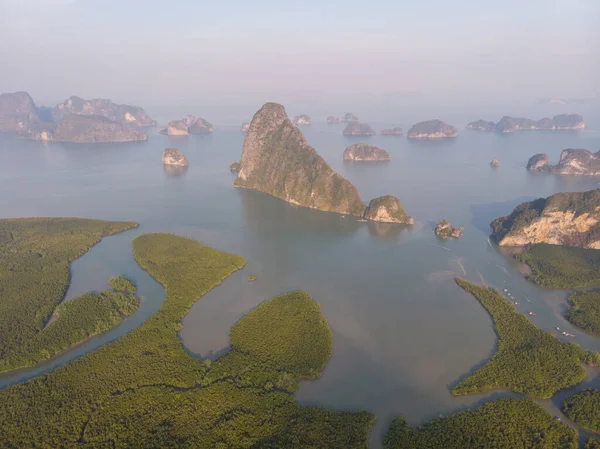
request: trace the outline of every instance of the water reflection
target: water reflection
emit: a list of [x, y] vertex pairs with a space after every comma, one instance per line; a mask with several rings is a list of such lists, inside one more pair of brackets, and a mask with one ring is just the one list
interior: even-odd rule
[[184, 176], [187, 172], [188, 170], [188, 166], [179, 166], [175, 165], [163, 164], [163, 170], [164, 174], [168, 177], [175, 177], [175, 178]]
[[392, 241], [397, 239], [400, 234], [404, 231], [409, 231], [413, 229], [413, 225], [407, 225], [391, 223], [383, 223], [370, 221], [366, 223], [370, 235], [379, 239], [384, 240]]

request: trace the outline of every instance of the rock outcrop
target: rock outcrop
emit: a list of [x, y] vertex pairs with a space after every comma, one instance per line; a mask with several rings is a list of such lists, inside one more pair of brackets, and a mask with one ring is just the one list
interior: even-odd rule
[[549, 162], [548, 155], [545, 153], [538, 153], [531, 157], [528, 162], [527, 166], [527, 170], [534, 171], [543, 172], [550, 171], [552, 168]]
[[522, 130], [577, 130], [582, 129], [586, 126], [583, 117], [577, 114], [561, 114], [551, 118], [543, 118], [537, 121], [525, 118], [517, 118], [505, 116], [497, 123], [480, 120], [467, 124], [467, 129], [490, 132], [494, 131], [506, 133], [514, 132]]
[[156, 122], [150, 118], [142, 108], [134, 106], [113, 103], [110, 99], [98, 99], [86, 100], [76, 96], [72, 96], [50, 110], [54, 122], [59, 122], [68, 115], [86, 115], [103, 116], [112, 121], [134, 127], [148, 127], [155, 126]]
[[493, 159], [490, 164], [490, 166], [494, 168], [498, 168], [500, 167], [500, 163], [498, 159]]
[[243, 123], [240, 130], [243, 133], [247, 133], [249, 129], [250, 125], [249, 123]]
[[466, 125], [466, 128], [469, 129], [477, 131], [489, 132], [496, 131], [496, 125], [494, 122], [490, 121], [480, 120], [476, 120], [478, 121], [471, 122]]
[[407, 138], [410, 139], [432, 139], [453, 138], [457, 136], [458, 132], [457, 128], [454, 127], [436, 119], [422, 122], [416, 124], [408, 131]]
[[574, 175], [586, 175], [595, 176], [600, 175], [600, 151], [593, 153], [584, 149], [567, 149], [562, 151], [560, 158], [559, 163], [552, 168], [552, 173]]
[[348, 181], [332, 170], [329, 166], [306, 141], [301, 131], [291, 123], [283, 106], [275, 103], [266, 103], [255, 115], [252, 121], [243, 146], [241, 168], [235, 181], [235, 186], [258, 190], [297, 205], [349, 215], [362, 216], [365, 208], [356, 188]]
[[350, 112], [346, 112], [341, 120], [345, 123], [358, 122], [359, 120], [359, 118]]
[[386, 129], [382, 130], [380, 134], [386, 136], [401, 136], [403, 135], [403, 131], [401, 127], [393, 127], [395, 128]]
[[387, 161], [391, 160], [390, 156], [388, 152], [376, 146], [358, 143], [347, 147], [343, 154], [344, 161]]
[[8, 93], [0, 94], [0, 132], [25, 132], [35, 125], [42, 121], [38, 113], [38, 109], [30, 95], [25, 92], [17, 92], [15, 93]]
[[162, 130], [160, 134], [165, 134], [171, 136], [185, 136], [191, 134], [208, 134], [214, 131], [213, 125], [209, 122], [202, 118], [197, 118], [194, 116], [189, 114], [183, 119], [170, 121], [167, 128]]
[[162, 155], [162, 161], [164, 165], [168, 165], [186, 167], [190, 164], [184, 154], [177, 148], [166, 148]]
[[517, 247], [541, 243], [575, 246], [600, 249], [600, 188], [587, 192], [561, 193], [519, 205], [510, 215], [496, 219], [491, 224], [491, 229], [500, 246], [513, 246]]
[[137, 131], [126, 126], [121, 123], [113, 121], [103, 116], [94, 116], [73, 114], [63, 118], [46, 140], [50, 140], [63, 142], [86, 143], [113, 143], [139, 141], [143, 141], [147, 140], [147, 135], [141, 131]]
[[364, 214], [364, 218], [373, 221], [387, 223], [410, 224], [414, 224], [414, 219], [406, 214], [398, 198], [390, 195], [379, 197], [370, 201], [369, 205]]
[[550, 165], [547, 154], [543, 153], [537, 154], [530, 158], [527, 165], [527, 169], [531, 171], [536, 171], [551, 172], [556, 174], [573, 175], [581, 175], [596, 176], [600, 175], [600, 152], [594, 153], [584, 149], [564, 149], [561, 154], [560, 159], [558, 164], [554, 166]]
[[356, 121], [353, 121], [348, 124], [344, 130], [342, 135], [349, 136], [371, 136], [376, 135], [376, 133], [369, 124], [362, 124]]
[[451, 225], [448, 221], [444, 219], [439, 222], [434, 231], [437, 236], [442, 239], [446, 240], [452, 238], [458, 239], [458, 238], [462, 237], [464, 231], [464, 227], [457, 228]]
[[342, 123], [343, 119], [339, 117], [333, 116], [328, 116], [327, 119], [327, 123], [330, 124], [337, 124]]
[[168, 127], [160, 132], [170, 136], [185, 136], [189, 135], [189, 130], [185, 120], [173, 120], [168, 123]]
[[198, 118], [189, 125], [188, 124], [189, 134], [208, 134], [213, 132], [214, 128], [212, 124], [206, 120], [202, 118]]
[[233, 173], [235, 173], [239, 172], [241, 168], [241, 164], [238, 162], [234, 162], [230, 164], [230, 171]]
[[310, 116], [303, 114], [304, 115], [295, 116], [293, 120], [294, 125], [310, 125], [312, 121], [311, 120]]

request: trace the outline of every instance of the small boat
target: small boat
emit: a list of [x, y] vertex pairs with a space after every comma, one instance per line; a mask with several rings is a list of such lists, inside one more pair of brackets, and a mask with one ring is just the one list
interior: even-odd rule
[[361, 222], [367, 222], [367, 220], [365, 219], [359, 219], [356, 221]]
[[513, 303], [516, 305], [520, 304], [516, 301]]
[[508, 292], [508, 290], [506, 288], [502, 291], [507, 292]]
[[562, 332], [562, 335], [566, 337], [575, 337], [575, 335], [567, 332]]
[[529, 314], [528, 312], [529, 316], [535, 316], [537, 315], [533, 312], [529, 312]]
[[556, 330], [559, 330], [560, 332], [560, 329], [557, 325]]

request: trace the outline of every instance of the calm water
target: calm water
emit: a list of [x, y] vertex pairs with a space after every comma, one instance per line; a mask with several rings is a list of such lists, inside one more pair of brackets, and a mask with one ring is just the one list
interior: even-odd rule
[[[260, 302], [288, 290], [305, 289], [320, 303], [334, 334], [333, 355], [320, 381], [303, 382], [297, 400], [338, 409], [365, 409], [377, 415], [371, 447], [379, 447], [382, 435], [393, 416], [403, 413], [412, 424], [476, 404], [495, 395], [452, 398], [448, 389], [494, 352], [495, 338], [488, 313], [452, 282], [456, 275], [510, 290], [519, 303], [518, 311], [538, 314], [531, 319], [540, 327], [552, 332], [556, 326], [576, 334], [575, 342], [600, 351], [600, 340], [572, 328], [561, 316], [567, 292], [541, 290], [526, 282], [513, 262], [499, 254], [488, 241], [488, 225], [494, 218], [509, 213], [519, 202], [563, 191], [582, 191], [599, 187], [600, 178], [580, 178], [530, 174], [523, 168], [531, 154], [546, 151], [554, 163], [564, 147], [600, 149], [600, 132], [592, 130], [579, 133], [524, 132], [510, 135], [482, 134], [462, 130], [458, 139], [445, 142], [409, 142], [403, 137], [374, 137], [365, 139], [388, 150], [393, 158], [389, 164], [344, 165], [341, 155], [346, 146], [362, 140], [341, 137], [342, 126], [313, 125], [304, 129], [307, 139], [334, 168], [354, 183], [365, 201], [383, 194], [397, 195], [416, 223], [410, 228], [359, 222], [352, 218], [295, 207], [260, 193], [233, 189], [229, 163], [239, 159], [244, 136], [236, 128], [218, 128], [213, 135], [174, 139], [153, 134], [147, 143], [114, 145], [67, 145], [0, 139], [0, 185], [4, 194], [0, 200], [1, 217], [71, 216], [140, 221], [141, 228], [107, 238], [72, 266], [73, 279], [68, 299], [89, 290], [102, 290], [111, 276], [124, 272], [139, 284], [142, 303], [139, 311], [111, 332], [91, 340], [40, 367], [0, 376], [0, 388], [54, 368], [132, 329], [157, 310], [164, 299], [163, 289], [135, 265], [129, 241], [142, 232], [167, 231], [196, 238], [211, 246], [245, 256], [249, 264], [199, 301], [185, 319], [181, 336], [190, 353], [213, 358], [227, 348], [229, 327]], [[164, 147], [178, 146], [191, 162], [185, 173], [165, 172], [160, 161]], [[466, 229], [460, 241], [439, 242], [432, 229], [442, 217]], [[544, 404], [556, 415], [559, 398]], [[499, 170], [488, 167], [493, 157], [501, 160]], [[599, 384], [598, 376], [592, 376], [587, 385]], [[256, 283], [246, 281], [250, 274], [258, 276]]]

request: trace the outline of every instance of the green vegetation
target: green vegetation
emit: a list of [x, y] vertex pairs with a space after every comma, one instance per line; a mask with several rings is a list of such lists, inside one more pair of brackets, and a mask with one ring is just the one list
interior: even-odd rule
[[248, 277], [248, 281], [252, 282], [256, 280], [258, 278], [254, 275], [251, 275]]
[[111, 288], [118, 292], [134, 293], [138, 290], [135, 285], [132, 281], [128, 279], [123, 276], [117, 276], [119, 277], [114, 277], [109, 280], [109, 285], [110, 283]]
[[592, 351], [586, 351], [574, 343], [565, 344], [547, 332], [539, 329], [524, 316], [517, 312], [514, 308], [498, 291], [478, 286], [457, 277], [458, 285], [476, 298], [491, 315], [499, 340], [497, 352], [485, 365], [454, 388], [452, 394], [459, 395], [484, 392], [494, 388], [506, 388], [540, 398], [550, 398], [559, 390], [580, 383], [586, 376], [586, 371], [582, 364], [598, 365], [600, 361], [600, 354]]
[[[67, 310], [63, 309], [63, 317], [44, 331], [46, 324], [65, 294], [69, 283], [69, 263], [81, 256], [104, 237], [136, 227], [138, 223], [66, 218], [33, 218], [29, 219], [4, 219], [0, 221], [0, 371], [31, 365], [72, 343], [77, 329], [68, 330], [63, 327], [68, 322], [82, 326], [82, 335], [95, 328], [87, 317], [84, 321], [77, 306], [91, 300], [83, 299]], [[96, 324], [103, 329], [110, 321], [103, 315]], [[43, 342], [50, 343], [49, 347], [40, 346]]]
[[593, 438], [589, 438], [586, 443], [584, 449], [600, 449], [600, 441], [597, 441], [599, 440]]
[[421, 427], [411, 429], [404, 418], [398, 418], [393, 422], [384, 439], [384, 449], [476, 449], [492, 448], [499, 449], [576, 449], [578, 445], [577, 431], [552, 418], [543, 408], [530, 399], [503, 399], [489, 402], [474, 411], [464, 411], [447, 418], [435, 419]]
[[177, 334], [182, 318], [197, 299], [246, 263], [241, 257], [217, 251], [192, 240], [167, 234], [152, 234], [139, 236], [134, 242], [134, 255], [137, 262], [165, 287], [166, 299], [160, 310], [139, 327], [112, 343], [46, 375], [0, 391], [0, 440], [8, 447], [66, 447], [79, 445], [89, 447], [299, 448], [367, 448], [368, 432], [375, 418], [366, 412], [349, 413], [328, 411], [317, 407], [303, 407], [296, 404], [293, 396], [301, 377], [318, 375], [331, 352], [331, 334], [318, 306], [307, 294], [300, 292], [283, 295], [265, 303], [248, 314], [231, 331], [232, 349], [214, 362], [196, 360], [185, 351]]
[[282, 105], [267, 102], [253, 118], [253, 125], [244, 144], [240, 174], [235, 181], [235, 186], [258, 190], [292, 203], [302, 206], [322, 210], [358, 216], [364, 215], [365, 207], [354, 185], [331, 169], [322, 157], [306, 141], [301, 131], [291, 123]]
[[10, 358], [0, 361], [0, 370], [5, 371], [17, 368], [21, 366], [32, 366], [92, 336], [108, 331], [136, 311], [139, 305], [139, 299], [134, 295], [107, 290], [101, 293], [88, 293], [60, 304], [55, 311], [56, 319], [31, 339], [24, 343], [20, 350], [12, 354]]
[[600, 271], [598, 267], [600, 263], [600, 250], [559, 245], [537, 244], [528, 247], [523, 251], [515, 256], [517, 260], [528, 265], [533, 273], [526, 278], [541, 286], [549, 288], [578, 288], [600, 284]]
[[567, 417], [581, 426], [596, 432], [600, 432], [600, 390], [592, 389], [586, 389], [567, 398], [563, 405], [563, 411]]
[[570, 306], [564, 315], [570, 322], [586, 331], [600, 335], [600, 292], [588, 292], [584, 293], [577, 293], [569, 297]]

